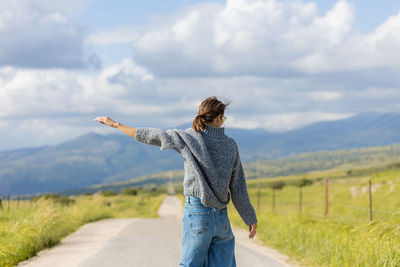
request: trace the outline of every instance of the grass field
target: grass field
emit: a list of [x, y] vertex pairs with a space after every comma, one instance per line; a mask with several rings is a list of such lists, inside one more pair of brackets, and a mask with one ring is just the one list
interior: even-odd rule
[[[309, 174], [268, 179], [252, 180], [247, 182], [252, 203], [257, 210], [258, 220], [258, 228], [257, 235], [266, 245], [273, 247], [288, 255], [299, 262], [312, 266], [400, 266], [400, 170], [396, 164], [382, 170], [361, 172], [369, 175], [357, 175], [334, 171], [316, 172]], [[247, 229], [245, 225], [231, 203], [229, 203], [229, 215], [232, 223]], [[312, 185], [302, 187], [302, 208], [300, 213], [299, 202], [300, 196], [299, 187], [295, 185], [295, 181], [305, 178], [315, 181]], [[279, 190], [275, 190], [275, 209], [273, 209], [272, 200], [273, 190], [269, 186], [275, 181], [284, 181], [288, 185]], [[372, 183], [372, 210], [373, 220], [370, 222], [368, 183], [370, 179]], [[325, 178], [329, 178], [328, 187], [328, 216], [325, 218]], [[257, 205], [258, 183], [260, 184], [260, 206]]]
[[83, 224], [106, 218], [133, 217], [158, 217], [157, 211], [166, 194], [141, 193], [136, 196], [123, 195], [109, 196], [104, 196], [100, 194], [73, 197], [71, 203], [63, 202], [57, 202], [50, 198], [49, 199], [41, 198], [36, 201], [20, 201], [17, 206], [17, 201], [11, 201], [9, 211], [8, 208], [8, 203], [3, 201], [3, 210], [0, 210], [0, 266], [14, 266], [19, 262], [23, 261], [33, 256], [39, 251], [45, 248], [50, 247], [60, 242], [61, 238], [76, 230]]

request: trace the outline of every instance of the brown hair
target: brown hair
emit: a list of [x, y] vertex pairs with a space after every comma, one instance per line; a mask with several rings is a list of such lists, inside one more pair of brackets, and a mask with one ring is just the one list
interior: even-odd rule
[[216, 96], [211, 96], [206, 99], [200, 104], [198, 114], [195, 118], [192, 124], [192, 128], [196, 131], [198, 132], [202, 129], [205, 129], [207, 124], [212, 122], [215, 118], [222, 114], [223, 115], [226, 108], [231, 102], [225, 103], [224, 103], [219, 100], [218, 100]]

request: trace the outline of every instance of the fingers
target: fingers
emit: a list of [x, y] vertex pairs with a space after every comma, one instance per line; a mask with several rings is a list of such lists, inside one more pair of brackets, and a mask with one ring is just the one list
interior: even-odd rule
[[251, 232], [249, 236], [250, 239], [253, 239], [256, 233], [255, 229], [254, 231]]
[[101, 116], [97, 117], [93, 120], [96, 121], [103, 122], [107, 119], [106, 118], [105, 116]]
[[105, 116], [99, 116], [94, 119], [96, 122], [96, 120], [99, 121], [106, 121], [110, 119], [109, 117]]
[[103, 124], [107, 124], [106, 125], [111, 127], [113, 122], [114, 122], [113, 120], [106, 116], [98, 116], [100, 117], [96, 117], [94, 120], [94, 121], [98, 121]]
[[251, 230], [253, 231], [250, 231], [249, 235], [249, 239], [253, 239], [256, 233], [255, 230]]
[[255, 236], [256, 232], [257, 224], [252, 224], [254, 225], [249, 225], [249, 239], [251, 239]]

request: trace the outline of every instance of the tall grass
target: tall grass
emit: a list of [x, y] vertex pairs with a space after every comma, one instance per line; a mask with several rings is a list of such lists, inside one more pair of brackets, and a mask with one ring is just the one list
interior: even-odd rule
[[86, 223], [106, 218], [131, 217], [158, 217], [157, 210], [165, 196], [165, 194], [156, 195], [152, 194], [140, 194], [136, 196], [119, 195], [107, 197], [95, 194], [97, 195], [81, 196], [75, 197], [75, 203], [67, 205], [63, 205], [54, 201], [55, 200], [41, 198], [35, 202], [25, 201], [20, 201], [19, 206], [14, 200], [9, 211], [5, 205], [3, 212], [0, 209], [0, 266], [14, 266], [19, 262], [23, 261], [33, 256], [39, 251], [45, 248], [50, 247], [60, 242], [61, 238], [74, 231], [82, 225]]
[[[303, 205], [301, 214], [299, 210], [299, 188], [294, 186], [287, 186], [280, 190], [276, 190], [276, 209], [272, 210], [272, 190], [266, 186], [268, 182], [275, 180], [282, 180], [288, 182], [302, 178], [315, 178], [315, 174], [267, 179], [260, 180], [261, 189], [260, 207], [257, 211], [258, 221], [257, 237], [267, 245], [276, 248], [299, 262], [313, 266], [400, 266], [400, 171], [396, 169], [373, 172], [367, 176], [345, 177], [341, 174], [332, 173], [329, 185], [329, 211], [327, 220], [324, 215], [325, 203], [325, 189], [323, 180], [317, 181], [311, 186], [303, 187]], [[231, 222], [236, 225], [248, 229], [234, 208], [231, 202], [228, 207]], [[374, 215], [372, 223], [369, 219], [369, 202], [367, 185], [370, 178], [373, 184], [373, 195], [372, 193]], [[247, 183], [252, 203], [257, 209], [257, 181], [252, 180]], [[334, 179], [336, 175], [341, 178]]]

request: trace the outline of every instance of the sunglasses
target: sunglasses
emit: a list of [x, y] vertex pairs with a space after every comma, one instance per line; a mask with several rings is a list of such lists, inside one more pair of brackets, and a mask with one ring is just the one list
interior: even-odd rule
[[227, 119], [224, 115], [223, 117], [223, 122]]

